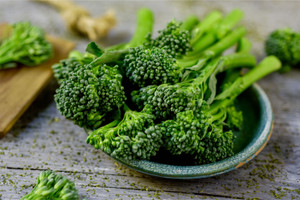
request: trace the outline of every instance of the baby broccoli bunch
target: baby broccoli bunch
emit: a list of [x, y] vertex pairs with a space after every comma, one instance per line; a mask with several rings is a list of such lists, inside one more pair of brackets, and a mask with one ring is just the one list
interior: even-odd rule
[[37, 179], [37, 183], [33, 190], [28, 194], [21, 199], [22, 200], [55, 200], [79, 200], [79, 195], [74, 183], [65, 177], [61, 175], [55, 174], [54, 172], [50, 171], [44, 171], [42, 172], [41, 172]]
[[[61, 113], [79, 125], [91, 130], [86, 142], [112, 156], [120, 160], [150, 159], [162, 150], [167, 151], [173, 155], [187, 155], [193, 158], [196, 164], [203, 164], [218, 161], [233, 155], [234, 139], [233, 129], [242, 129], [243, 115], [234, 105], [236, 97], [257, 80], [280, 68], [280, 62], [274, 57], [269, 57], [257, 66], [255, 57], [249, 53], [251, 46], [248, 40], [244, 38], [247, 30], [243, 27], [234, 27], [243, 16], [243, 11], [235, 10], [223, 17], [220, 12], [213, 12], [200, 21], [194, 15], [183, 21], [173, 19], [165, 28], [158, 32], [158, 36], [152, 39], [153, 15], [149, 9], [142, 9], [138, 12], [136, 32], [128, 43], [119, 44], [105, 49], [100, 48], [94, 43], [90, 43], [87, 48], [87, 52], [93, 55], [87, 59], [81, 55], [72, 57], [54, 67], [61, 74], [62, 80], [55, 96], [57, 106]], [[237, 52], [226, 55], [221, 54], [239, 43]], [[242, 68], [250, 68], [244, 76], [240, 73]]]
[[44, 31], [36, 26], [31, 25], [29, 22], [17, 22], [11, 26], [11, 30], [9, 30], [8, 36], [3, 39], [0, 44], [0, 69], [7, 68], [15, 67], [19, 63], [29, 66], [33, 66], [41, 63], [47, 60], [52, 57], [53, 53], [53, 49], [51, 44], [46, 40]]

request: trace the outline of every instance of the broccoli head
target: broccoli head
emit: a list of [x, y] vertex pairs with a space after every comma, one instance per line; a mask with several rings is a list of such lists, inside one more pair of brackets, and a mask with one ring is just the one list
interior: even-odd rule
[[74, 123], [82, 127], [93, 129], [99, 127], [105, 118], [104, 117], [106, 113], [116, 110], [122, 106], [126, 98], [124, 93], [124, 89], [121, 83], [122, 81], [122, 77], [119, 73], [117, 66], [113, 67], [103, 64], [94, 66], [90, 64], [71, 74], [67, 80], [63, 81], [59, 88], [57, 89], [54, 97], [59, 111], [67, 118], [73, 120]]
[[47, 60], [52, 57], [53, 53], [53, 49], [51, 44], [46, 40], [44, 31], [36, 26], [31, 25], [29, 22], [19, 22], [12, 25], [11, 31], [8, 37], [2, 40], [0, 47], [0, 69], [5, 68], [15, 67], [19, 63], [29, 66], [33, 66], [41, 63]]
[[60, 60], [60, 62], [56, 64], [53, 65], [52, 68], [54, 75], [60, 85], [64, 80], [65, 80], [69, 78], [70, 74], [77, 71], [85, 65], [91, 63], [95, 58], [96, 57], [91, 54], [88, 53], [84, 54], [79, 53], [81, 52], [76, 51], [72, 51], [67, 59]]
[[50, 171], [44, 171], [42, 172], [41, 172], [37, 179], [37, 183], [33, 190], [28, 194], [21, 199], [22, 200], [44, 200], [48, 199], [55, 200], [79, 200], [79, 195], [74, 183], [65, 177], [61, 175], [55, 174], [54, 172]]
[[144, 47], [144, 46], [140, 46], [135, 48], [130, 49], [129, 53], [125, 56], [124, 63], [124, 67], [126, 72], [126, 76], [134, 83], [139, 86], [142, 87], [149, 85], [158, 85], [164, 83], [174, 83], [179, 80], [180, 67], [176, 64], [176, 60], [163, 49], [154, 47], [150, 49]]
[[163, 29], [158, 31], [158, 35], [155, 39], [151, 39], [151, 35], [149, 33], [148, 38], [148, 42], [145, 43], [145, 45], [151, 48], [152, 47], [164, 48], [167, 52], [169, 54], [173, 56], [174, 57], [179, 57], [185, 54], [186, 54], [186, 52], [191, 50], [190, 39], [191, 39], [191, 35], [188, 31], [181, 28], [181, 23], [174, 19], [172, 21], [167, 24], [167, 26]]
[[156, 155], [156, 153], [159, 149], [162, 143], [160, 134], [152, 131], [154, 124], [154, 120], [155, 118], [150, 108], [147, 106], [140, 112], [130, 110], [126, 105], [125, 107], [125, 112], [124, 116], [122, 120], [116, 120], [100, 128], [93, 131], [88, 137], [86, 141], [97, 149], [101, 149], [102, 150], [113, 157], [120, 159], [128, 160], [139, 159], [148, 159], [152, 156]]

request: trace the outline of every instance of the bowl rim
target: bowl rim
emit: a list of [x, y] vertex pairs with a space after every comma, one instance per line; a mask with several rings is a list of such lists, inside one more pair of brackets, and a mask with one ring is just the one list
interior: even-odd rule
[[259, 136], [254, 138], [244, 149], [230, 157], [214, 163], [207, 164], [201, 165], [183, 166], [158, 163], [146, 160], [131, 160], [133, 161], [124, 160], [112, 157], [112, 158], [126, 166], [139, 172], [153, 176], [172, 179], [194, 179], [205, 178], [214, 176], [222, 174], [233, 170], [240, 167], [248, 162], [258, 155], [266, 145], [270, 138], [272, 133], [273, 125], [273, 114], [271, 104], [267, 95], [259, 85], [255, 83], [251, 87], [256, 94], [258, 102], [261, 111], [260, 115], [266, 120], [260, 120], [258, 127], [258, 131], [261, 132]]

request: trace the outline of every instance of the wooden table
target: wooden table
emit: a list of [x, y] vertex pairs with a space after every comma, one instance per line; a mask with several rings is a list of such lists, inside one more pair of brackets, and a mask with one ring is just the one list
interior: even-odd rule
[[[53, 80], [16, 124], [6, 137], [0, 140], [0, 199], [6, 200], [13, 199], [19, 199], [32, 189], [36, 182], [36, 178], [42, 170], [51, 169], [66, 176], [75, 182], [81, 196], [87, 199], [146, 199], [217, 199], [221, 200], [230, 199], [300, 199], [300, 69], [295, 69], [285, 74], [272, 74], [259, 82], [270, 98], [274, 111], [275, 121], [273, 134], [267, 146], [255, 159], [238, 169], [216, 177], [194, 180], [171, 180], [153, 177], [139, 173], [119, 164], [104, 154], [85, 143], [86, 135], [84, 131], [60, 115], [53, 100], [53, 95], [57, 87], [57, 83]], [[134, 31], [135, 23], [135, 13], [138, 8], [146, 6], [153, 9], [157, 20], [155, 30], [162, 28], [166, 22], [174, 17], [182, 19], [192, 13], [201, 17], [213, 9], [217, 9], [227, 12], [236, 7], [242, 8], [245, 12], [243, 23], [249, 31], [248, 35], [253, 44], [253, 52], [259, 60], [264, 57], [263, 42], [267, 34], [276, 28], [289, 26], [299, 31], [300, 11], [300, 2], [294, 1], [177, 1], [127, 1], [77, 1], [89, 9], [94, 14], [102, 13], [109, 8], [113, 8], [117, 13], [119, 24], [110, 35], [102, 41], [103, 46], [128, 40]], [[44, 28], [49, 34], [70, 39], [78, 43], [77, 49], [83, 51], [89, 41], [67, 31], [59, 15], [52, 9], [43, 4], [27, 1], [17, 1], [1, 0], [0, 19], [4, 21], [13, 22], [23, 20], [28, 20]]]

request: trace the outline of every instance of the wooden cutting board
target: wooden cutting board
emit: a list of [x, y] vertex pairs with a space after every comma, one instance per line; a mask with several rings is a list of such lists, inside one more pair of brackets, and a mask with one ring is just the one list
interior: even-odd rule
[[[18, 119], [26, 110], [34, 100], [41, 91], [47, 84], [52, 78], [53, 74], [51, 67], [54, 63], [56, 63], [60, 60], [66, 58], [75, 45], [73, 42], [51, 36], [47, 36], [48, 41], [51, 42], [54, 48], [54, 54], [53, 58], [37, 66], [32, 67], [22, 66], [16, 68], [10, 69], [0, 70], [0, 138], [4, 136], [12, 127]], [[1, 24], [0, 27], [0, 38], [5, 26], [5, 25]]]

